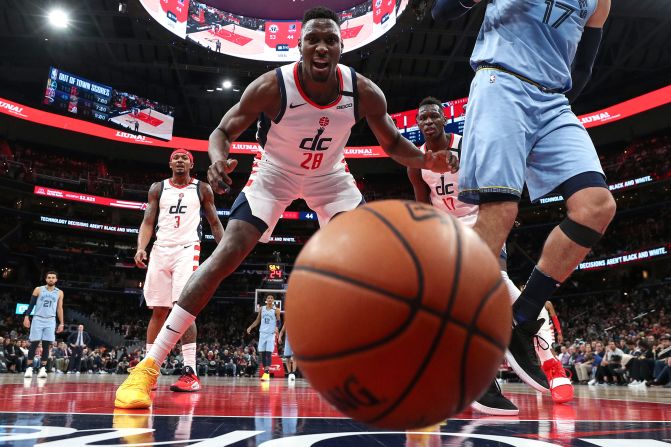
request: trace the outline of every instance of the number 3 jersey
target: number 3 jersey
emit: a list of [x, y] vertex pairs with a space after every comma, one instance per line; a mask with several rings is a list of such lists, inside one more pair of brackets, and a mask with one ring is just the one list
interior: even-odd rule
[[190, 184], [183, 186], [174, 185], [170, 179], [164, 179], [162, 185], [159, 200], [159, 207], [158, 220], [156, 228], [156, 240], [155, 245], [166, 247], [182, 245], [188, 245], [199, 242], [202, 236], [201, 215], [201, 203], [198, 180], [192, 179]]
[[[429, 170], [421, 169], [422, 178], [428, 186], [430, 190], [430, 200], [432, 205], [450, 214], [459, 219], [465, 224], [472, 227], [476, 222], [479, 206], [468, 204], [458, 200], [458, 172], [453, 174], [449, 172], [441, 173], [436, 173]], [[449, 147], [458, 147], [461, 136], [453, 134]], [[426, 151], [425, 145], [422, 145], [420, 149], [423, 153]]]
[[345, 170], [344, 149], [350, 135], [352, 126], [357, 122], [357, 109], [356, 72], [349, 67], [338, 64], [337, 69], [337, 76], [339, 84], [339, 94], [330, 104], [322, 106], [312, 101], [302, 89], [299, 80], [300, 62], [278, 67], [275, 72], [277, 77], [281, 94], [281, 106], [277, 117], [261, 117], [257, 138], [264, 151], [256, 157], [261, 160], [254, 163], [252, 171], [259, 165], [267, 164], [281, 171], [302, 176], [320, 176], [340, 170]]

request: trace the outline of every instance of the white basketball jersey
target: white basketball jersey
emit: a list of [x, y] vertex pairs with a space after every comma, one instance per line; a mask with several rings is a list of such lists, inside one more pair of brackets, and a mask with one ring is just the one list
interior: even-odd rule
[[258, 134], [258, 139], [263, 149], [260, 164], [268, 164], [282, 171], [304, 176], [319, 176], [347, 168], [344, 159], [344, 149], [357, 118], [358, 95], [356, 89], [356, 72], [349, 67], [338, 64], [337, 69], [340, 94], [331, 104], [323, 106], [314, 103], [301, 88], [298, 78], [299, 62], [277, 68], [276, 72], [281, 92], [281, 109], [276, 117], [262, 116]]
[[[474, 226], [478, 211], [478, 206], [465, 203], [458, 200], [458, 173], [453, 174], [449, 172], [441, 173], [436, 173], [429, 170], [422, 169], [421, 172], [423, 180], [430, 188], [430, 199], [432, 205], [458, 218], [465, 224], [469, 226]], [[458, 135], [452, 134], [449, 148], [458, 148], [461, 137]], [[425, 152], [425, 145], [421, 145], [420, 151]]]
[[185, 186], [177, 186], [172, 183], [170, 178], [162, 181], [162, 189], [160, 194], [158, 220], [156, 230], [156, 245], [165, 246], [187, 245], [199, 242], [202, 234], [201, 221], [201, 204], [198, 180], [192, 179], [191, 183]]

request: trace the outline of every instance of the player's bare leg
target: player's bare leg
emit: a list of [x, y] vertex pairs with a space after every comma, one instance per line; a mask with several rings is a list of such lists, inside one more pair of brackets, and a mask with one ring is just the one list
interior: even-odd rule
[[515, 221], [518, 213], [518, 203], [511, 201], [504, 201], [500, 202], [492, 202], [480, 204], [477, 220], [473, 228], [491, 249], [494, 255], [498, 258], [502, 247], [506, 241]]
[[222, 238], [214, 252], [192, 275], [185, 286], [177, 303], [173, 308], [147, 356], [135, 369], [119, 388], [116, 394], [115, 406], [122, 408], [149, 408], [152, 402], [149, 393], [156, 381], [159, 369], [170, 350], [193, 323], [196, 317], [209, 301], [222, 280], [232, 273], [242, 262], [259, 240], [261, 233], [253, 224], [233, 218], [229, 222]]
[[[570, 219], [599, 233], [603, 234], [615, 215], [616, 205], [611, 193], [606, 188], [586, 188], [572, 195], [567, 202], [568, 215]], [[555, 227], [545, 242], [538, 264], [538, 268], [550, 277], [562, 282], [571, 274], [591, 249], [580, 245], [569, 238], [559, 227]]]

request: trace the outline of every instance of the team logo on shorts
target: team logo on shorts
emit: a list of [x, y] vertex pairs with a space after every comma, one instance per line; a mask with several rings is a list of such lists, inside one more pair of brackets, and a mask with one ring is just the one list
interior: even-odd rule
[[319, 119], [319, 123], [320, 127], [324, 128], [329, 125], [330, 121], [328, 117], [322, 117]]
[[496, 75], [492, 74], [489, 78], [489, 82], [492, 84], [496, 82]]

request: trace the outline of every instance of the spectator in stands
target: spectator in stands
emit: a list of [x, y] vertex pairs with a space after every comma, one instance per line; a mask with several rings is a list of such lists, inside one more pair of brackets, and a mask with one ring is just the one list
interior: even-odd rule
[[624, 383], [622, 367], [621, 366], [622, 358], [624, 354], [622, 350], [618, 348], [613, 340], [610, 340], [608, 344], [608, 348], [605, 352], [604, 356], [596, 372], [597, 383], [602, 384], [606, 383], [611, 385], [616, 383], [620, 385]]
[[653, 379], [654, 357], [654, 353], [652, 349], [648, 344], [647, 340], [640, 340], [638, 343], [638, 348], [633, 351], [631, 355], [633, 356], [626, 365], [626, 369], [628, 372], [631, 379], [630, 386], [637, 386], [642, 385]]
[[79, 374], [81, 370], [81, 367], [83, 352], [86, 347], [90, 342], [90, 335], [84, 330], [84, 326], [80, 324], [77, 331], [70, 334], [67, 340], [69, 345], [71, 348], [73, 353], [67, 373], [70, 374], [74, 373]]
[[220, 361], [219, 365], [220, 365], [218, 373], [219, 376], [230, 376], [235, 377], [237, 373], [237, 366], [234, 360], [234, 356], [230, 353], [228, 349], [224, 349], [222, 353], [220, 353]]

